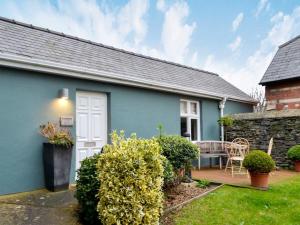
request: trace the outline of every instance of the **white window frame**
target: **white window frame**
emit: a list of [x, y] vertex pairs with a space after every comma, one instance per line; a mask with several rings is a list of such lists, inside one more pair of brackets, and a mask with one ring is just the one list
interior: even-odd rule
[[[187, 131], [190, 135], [191, 133], [191, 119], [196, 119], [197, 121], [197, 140], [191, 141], [193, 142], [200, 141], [201, 139], [200, 130], [200, 103], [199, 101], [184, 99], [180, 99], [180, 118], [184, 117], [185, 118], [187, 119]], [[187, 113], [182, 113], [181, 110], [181, 102], [186, 102], [187, 106]], [[197, 108], [197, 112], [196, 114], [192, 114], [191, 111], [191, 103], [195, 103]]]

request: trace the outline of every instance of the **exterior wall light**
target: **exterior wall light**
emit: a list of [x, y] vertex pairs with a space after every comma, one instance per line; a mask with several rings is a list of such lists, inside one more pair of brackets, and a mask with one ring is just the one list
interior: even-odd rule
[[68, 100], [69, 98], [69, 89], [67, 88], [62, 88], [64, 89], [60, 89], [59, 92], [58, 97], [62, 99]]

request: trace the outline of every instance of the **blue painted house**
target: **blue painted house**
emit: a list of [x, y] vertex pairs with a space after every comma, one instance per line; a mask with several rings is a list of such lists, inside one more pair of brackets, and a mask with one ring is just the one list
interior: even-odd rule
[[[103, 145], [108, 142], [109, 133], [115, 129], [119, 130], [123, 129], [128, 134], [135, 131], [139, 137], [151, 137], [157, 134], [157, 124], [163, 124], [166, 133], [179, 135], [188, 132], [193, 140], [220, 139], [220, 130], [217, 121], [220, 116], [219, 103], [227, 97], [223, 114], [246, 112], [252, 111], [253, 99], [226, 81], [216, 74], [171, 62], [165, 61], [107, 46], [38, 27], [9, 20], [4, 18], [0, 18], [0, 150], [0, 194], [28, 191], [44, 187], [42, 155], [42, 144], [44, 140], [39, 134], [39, 125], [48, 121], [55, 122], [69, 123], [76, 141], [73, 153], [72, 170], [71, 178], [74, 182], [76, 168], [78, 168], [82, 159], [100, 151]], [[64, 99], [57, 94], [64, 89]]]

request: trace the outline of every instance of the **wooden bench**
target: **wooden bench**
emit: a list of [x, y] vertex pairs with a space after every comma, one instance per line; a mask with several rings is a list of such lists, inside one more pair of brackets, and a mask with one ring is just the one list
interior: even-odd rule
[[222, 157], [229, 155], [227, 153], [226, 147], [227, 147], [231, 145], [231, 142], [226, 142], [209, 140], [207, 141], [203, 141], [195, 142], [195, 143], [200, 149], [200, 153], [198, 159], [198, 168], [200, 171], [201, 163], [201, 157], [204, 158], [219, 158], [219, 165], [221, 170], [222, 168]]

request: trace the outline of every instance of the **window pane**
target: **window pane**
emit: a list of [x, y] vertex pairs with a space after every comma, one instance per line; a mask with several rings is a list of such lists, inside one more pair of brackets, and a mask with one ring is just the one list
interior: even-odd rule
[[197, 110], [198, 112], [197, 108], [197, 104], [192, 102], [190, 106], [191, 108], [191, 114], [197, 115]]
[[181, 136], [185, 136], [184, 135], [187, 131], [187, 118], [181, 117]]
[[197, 119], [191, 119], [191, 139], [192, 141], [196, 141], [198, 138], [198, 128], [197, 130], [198, 126]]
[[180, 102], [181, 114], [187, 114], [187, 102], [186, 101], [182, 101]]

